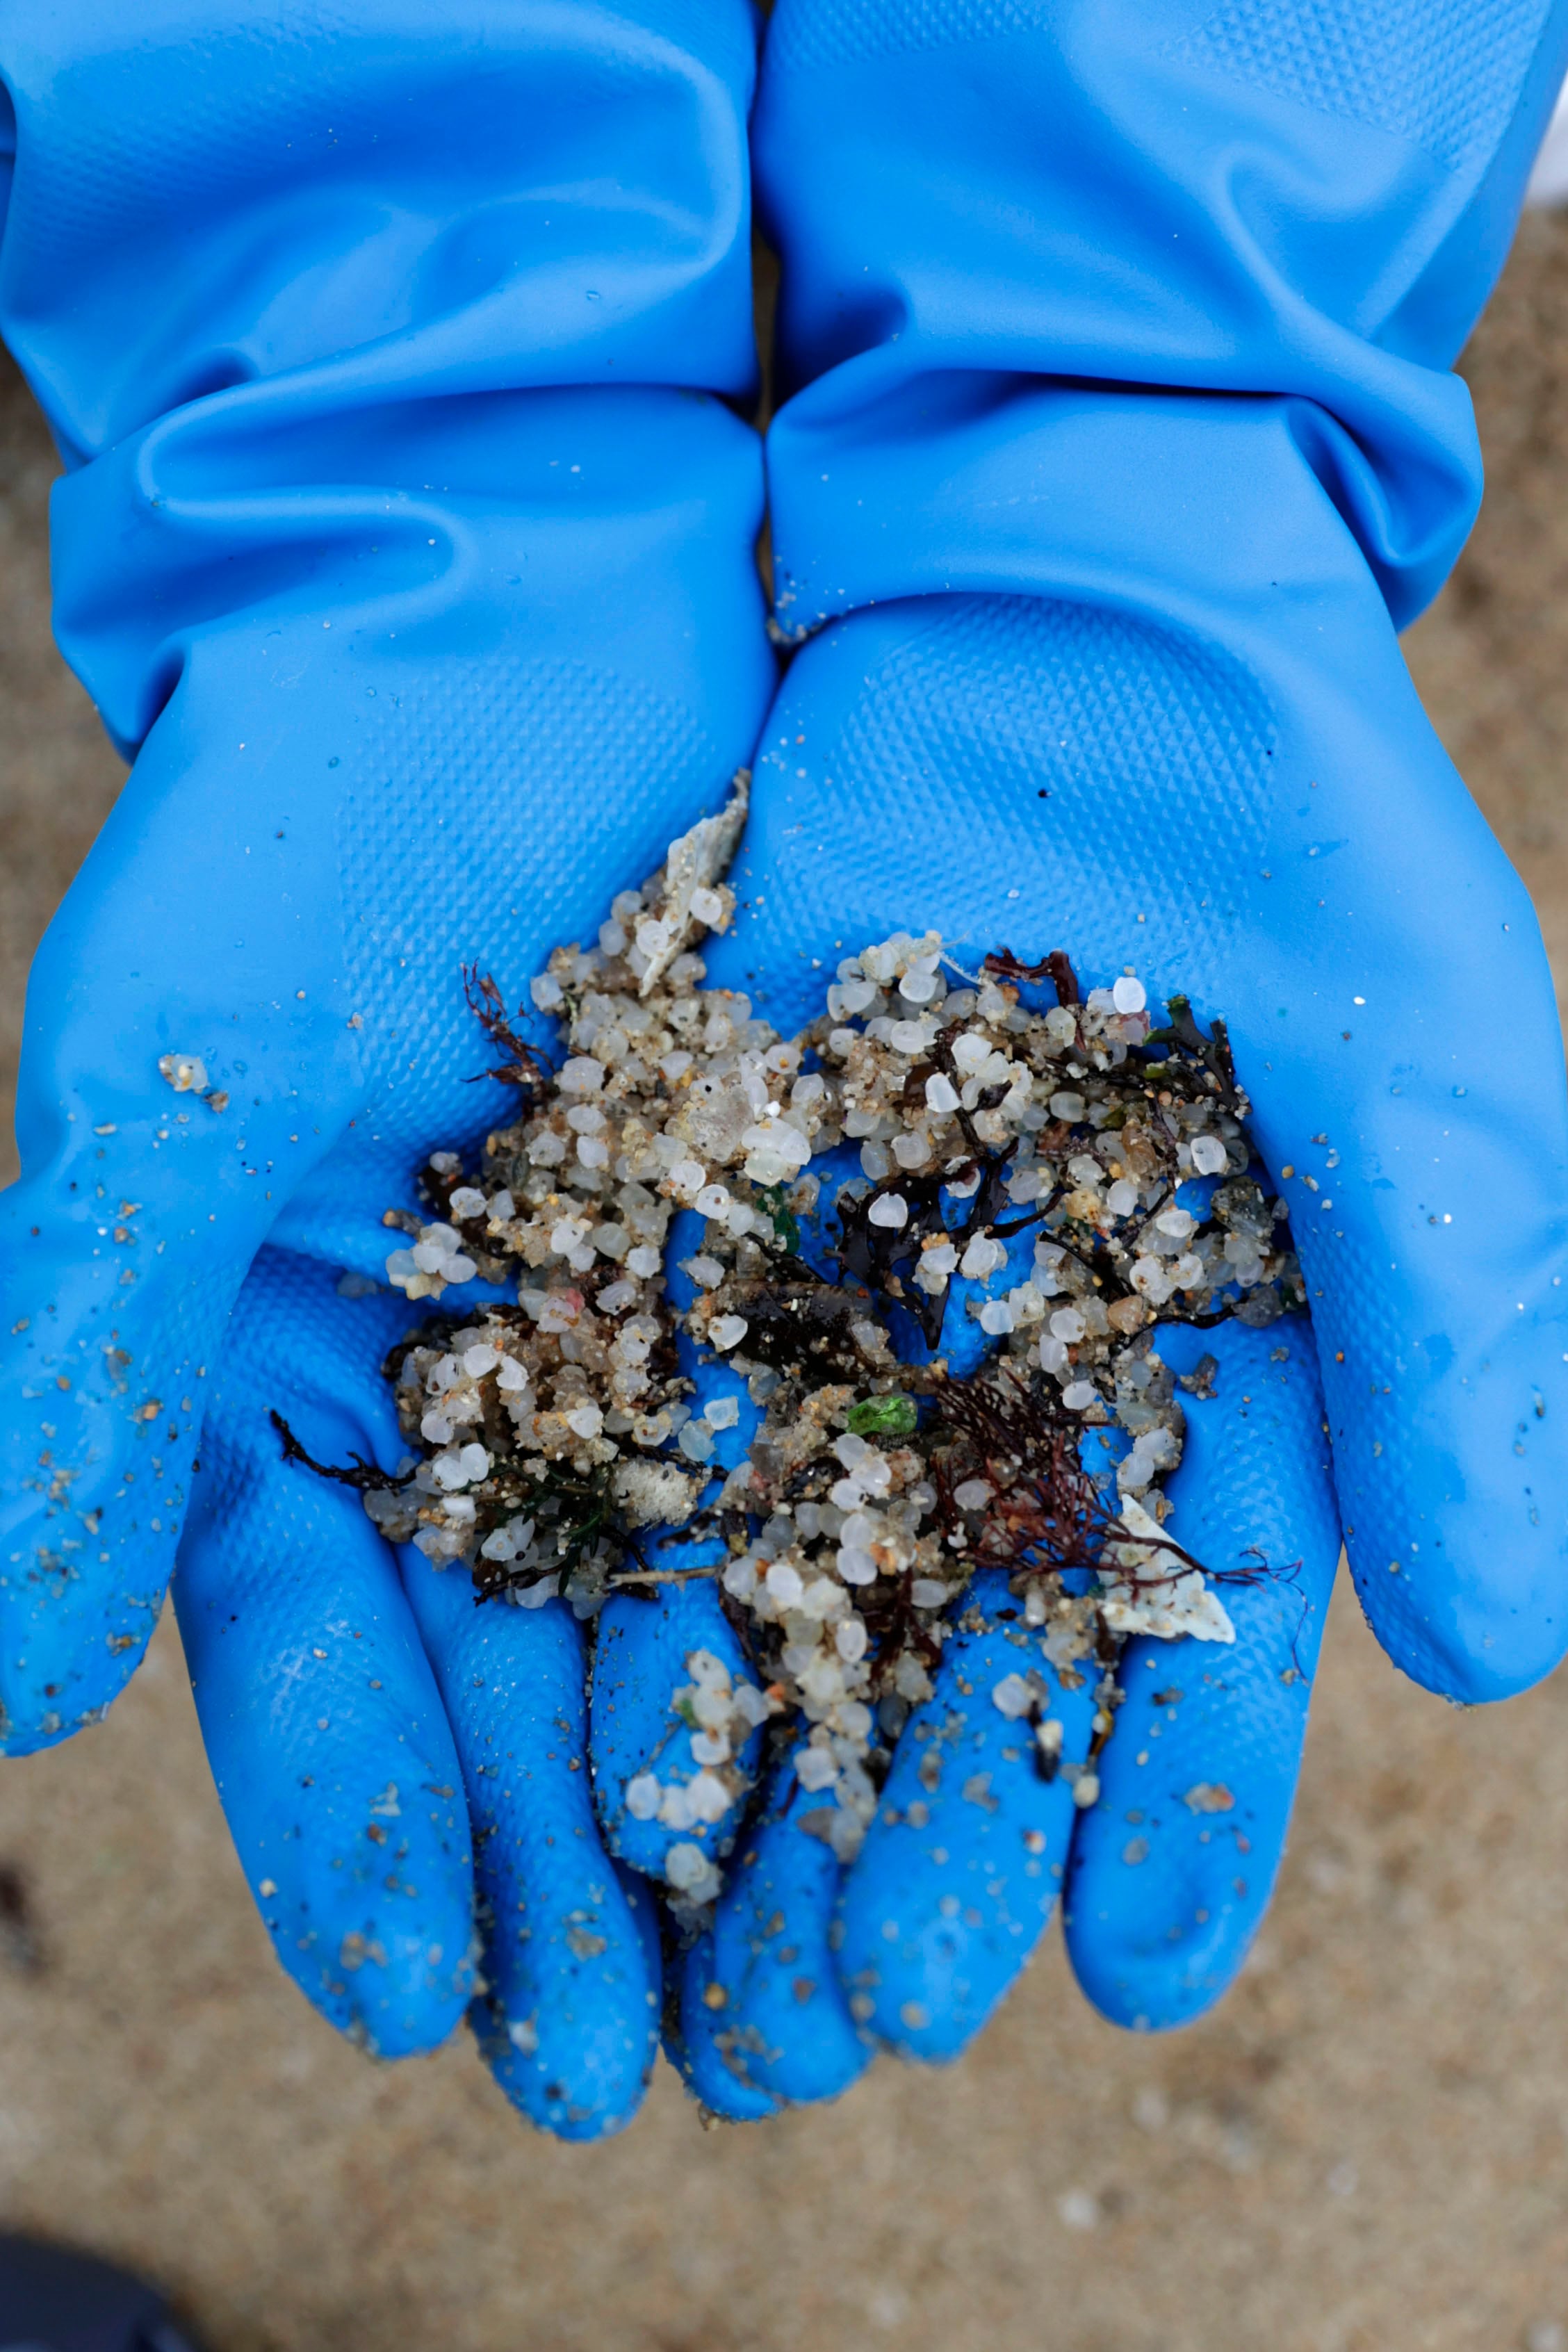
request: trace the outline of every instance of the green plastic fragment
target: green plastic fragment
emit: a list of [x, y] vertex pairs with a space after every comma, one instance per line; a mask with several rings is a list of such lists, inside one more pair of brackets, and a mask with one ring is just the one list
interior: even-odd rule
[[850, 1433], [864, 1437], [874, 1436], [907, 1437], [914, 1433], [918, 1419], [917, 1406], [912, 1399], [898, 1394], [889, 1394], [863, 1401], [851, 1407], [847, 1417], [847, 1426]]
[[776, 1240], [786, 1254], [798, 1255], [800, 1246], [799, 1223], [787, 1204], [786, 1187], [782, 1183], [758, 1188], [758, 1197], [773, 1225]]

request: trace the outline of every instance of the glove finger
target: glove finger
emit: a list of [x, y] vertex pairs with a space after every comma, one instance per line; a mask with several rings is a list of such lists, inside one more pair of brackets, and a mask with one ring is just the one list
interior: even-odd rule
[[703, 2064], [704, 2079], [745, 2103], [747, 2113], [833, 2098], [850, 2086], [869, 2064], [873, 2049], [857, 2030], [839, 1972], [834, 1916], [843, 1870], [823, 1830], [822, 1809], [806, 1794], [796, 1776], [793, 1751], [776, 1767], [761, 1812], [747, 1829], [717, 1903], [712, 1928], [687, 1953], [680, 1973], [680, 2034], [685, 2052]]
[[[1387, 934], [1362, 932], [1352, 970], [1367, 1011], [1343, 988], [1322, 1033], [1295, 1035], [1259, 1084], [1258, 1139], [1289, 1206], [1310, 1306], [1345, 1545], [1356, 1594], [1393, 1662], [1427, 1688], [1468, 1703], [1510, 1696], [1552, 1670], [1568, 1642], [1563, 1527], [1568, 1515], [1568, 1459], [1559, 1436], [1568, 1404], [1568, 1257], [1563, 1239], [1568, 1156], [1561, 1041], [1552, 987], [1532, 909], [1490, 840], [1468, 840], [1438, 803], [1429, 832], [1445, 872], [1467, 872], [1473, 932], [1456, 959], [1439, 892], [1410, 883]], [[1301, 962], [1282, 969], [1270, 993], [1288, 1010], [1321, 993], [1321, 971]], [[1384, 857], [1373, 854], [1350, 885], [1384, 923]], [[1498, 1051], [1498, 1008], [1507, 1006], [1508, 1050]]]
[[938, 2063], [955, 2057], [992, 2015], [1040, 1940], [1061, 1886], [1076, 1811], [1072, 1782], [1043, 1752], [1028, 1718], [1003, 1711], [997, 1686], [1038, 1675], [1041, 1714], [1062, 1724], [1061, 1759], [1070, 1766], [1087, 1760], [1096, 1706], [1091, 1669], [1073, 1686], [1049, 1664], [1042, 1633], [1027, 1628], [1001, 1572], [985, 1571], [976, 1578], [935, 1674], [933, 1696], [917, 1707], [900, 1737], [878, 1811], [843, 1889], [839, 1968], [859, 2022], [903, 2055]]
[[686, 1971], [710, 1945], [710, 1936], [703, 1934], [689, 1952], [676, 1954], [669, 1969], [682, 1989], [675, 2015], [667, 2013], [663, 2041], [664, 2053], [692, 2096], [708, 2113], [730, 2123], [761, 2121], [779, 2111], [779, 2102], [754, 2084], [732, 2053], [728, 2036], [722, 2042], [715, 2033], [700, 2024], [690, 2040], [685, 2032], [688, 2011], [685, 1985]]
[[386, 2057], [433, 2048], [453, 2030], [471, 1992], [472, 1892], [468, 1828], [456, 1753], [439, 1696], [388, 1549], [353, 1492], [284, 1461], [268, 1408], [281, 1408], [319, 1460], [398, 1459], [399, 1440], [379, 1361], [409, 1320], [403, 1301], [338, 1298], [331, 1279], [308, 1262], [267, 1250], [240, 1294], [218, 1368], [174, 1594], [207, 1755], [241, 1863], [285, 1970], [330, 2021]]
[[564, 2139], [597, 2139], [624, 2128], [640, 2106], [657, 2052], [660, 1973], [658, 1932], [646, 1894], [618, 1874], [598, 1834], [586, 1768], [586, 1657], [583, 1632], [566, 1603], [553, 1599], [532, 1610], [494, 1601], [477, 1605], [468, 1577], [456, 1570], [438, 1571], [412, 1546], [402, 1552], [405, 1587], [441, 1691], [459, 1754], [474, 1836], [484, 1984], [469, 2012], [474, 2032], [504, 2092], [537, 2126]]
[[1231, 1323], [1208, 1333], [1173, 1328], [1159, 1335], [1159, 1352], [1178, 1373], [1192, 1373], [1205, 1354], [1217, 1362], [1212, 1394], [1183, 1397], [1188, 1427], [1182, 1464], [1168, 1482], [1174, 1538], [1219, 1577], [1218, 1594], [1236, 1629], [1235, 1645], [1138, 1637], [1129, 1643], [1118, 1674], [1126, 1696], [1099, 1766], [1100, 1799], [1077, 1822], [1064, 1916], [1068, 1956], [1084, 1993], [1114, 2022], [1143, 2028], [1179, 2025], [1213, 2005], [1233, 1980], [1273, 1893], [1295, 1794], [1311, 1685], [1339, 1553], [1339, 1527], [1314, 1354], [1304, 1321], [1294, 1317], [1259, 1331]]
[[[708, 1868], [733, 1844], [755, 1765], [761, 1734], [734, 1714], [732, 1694], [742, 1689], [759, 1717], [765, 1713], [753, 1673], [720, 1602], [717, 1570], [728, 1555], [721, 1538], [691, 1544], [655, 1540], [645, 1551], [654, 1571], [712, 1569], [691, 1582], [658, 1586], [651, 1600], [624, 1591], [612, 1596], [600, 1613], [592, 1662], [590, 1741], [594, 1794], [605, 1841], [620, 1861], [652, 1878], [691, 1888], [706, 1885]], [[710, 1713], [721, 1730], [705, 1728], [700, 1715]]]
[[[763, 1708], [742, 1644], [722, 1609], [717, 1574], [728, 1553], [721, 1538], [685, 1541], [679, 1530], [654, 1529], [642, 1549], [654, 1573], [684, 1580], [652, 1586], [653, 1598], [633, 1592], [614, 1593], [599, 1614], [593, 1664], [590, 1741], [595, 1799], [605, 1836], [616, 1856], [652, 1877], [665, 1880], [674, 1855], [678, 1882], [704, 1900], [712, 1863], [733, 1843], [759, 1751]], [[700, 1358], [683, 1334], [679, 1342], [682, 1369], [694, 1383], [694, 1417], [681, 1433], [682, 1468], [707, 1483], [743, 1465], [761, 1417], [742, 1378], [722, 1360]], [[677, 1308], [689, 1306], [697, 1286], [685, 1265], [700, 1250], [706, 1220], [688, 1210], [671, 1221], [667, 1282]], [[743, 1685], [754, 1724], [725, 1704], [727, 1696]]]

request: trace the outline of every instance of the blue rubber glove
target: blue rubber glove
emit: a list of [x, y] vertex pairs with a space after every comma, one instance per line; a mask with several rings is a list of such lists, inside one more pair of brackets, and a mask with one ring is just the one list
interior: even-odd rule
[[[938, 927], [963, 962], [1002, 943], [1029, 958], [1065, 946], [1089, 982], [1134, 967], [1156, 1003], [1177, 990], [1228, 1021], [1262, 1155], [1289, 1202], [1309, 1283], [1339, 1517], [1361, 1603], [1395, 1663], [1426, 1686], [1468, 1700], [1503, 1697], [1552, 1669], [1566, 1643], [1568, 1131], [1558, 1019], [1533, 911], [1419, 710], [1395, 638], [1443, 580], [1472, 520], [1480, 476], [1467, 393], [1449, 368], [1494, 278], [1568, 48], [1568, 9], [1532, 0], [1390, 13], [1370, 0], [781, 0], [771, 23], [753, 141], [761, 200], [783, 258], [779, 362], [788, 399], [769, 435], [778, 620], [803, 646], [769, 722], [742, 887], [755, 913], [714, 966], [789, 1032], [840, 954], [902, 928]], [[1173, 2024], [1212, 2001], [1240, 1963], [1279, 1865], [1330, 1563], [1317, 1390], [1300, 1335], [1285, 1365], [1259, 1365], [1245, 1334], [1225, 1334], [1220, 1377], [1174, 1486], [1183, 1540], [1221, 1563], [1254, 1541], [1299, 1578], [1238, 1601], [1236, 1651], [1130, 1660], [1131, 1696], [1107, 1754], [1100, 1802], [1073, 1826], [1035, 1824], [1069, 1882], [1068, 1949], [1089, 1998], [1127, 2024]], [[923, 1836], [880, 1817], [846, 1886], [765, 1825], [754, 1866], [782, 1889], [754, 1906], [781, 1947], [721, 1906], [715, 1951], [692, 1961], [684, 2019], [694, 2082], [729, 2113], [830, 2091], [853, 2076], [861, 2036], [937, 2059], [964, 2046], [1038, 1933], [1045, 1886], [992, 1866], [1011, 1819], [959, 1798]], [[996, 1738], [984, 1673], [940, 1696], [981, 1749]], [[840, 1983], [822, 1990], [831, 1924]]]
[[571, 1620], [474, 1609], [461, 1578], [397, 1577], [357, 1501], [283, 1464], [268, 1410], [282, 1411], [314, 1454], [399, 1452], [377, 1364], [411, 1318], [404, 1301], [338, 1296], [338, 1269], [376, 1278], [427, 1150], [480, 1139], [502, 1097], [464, 1082], [488, 1057], [462, 998], [462, 961], [482, 960], [514, 1003], [557, 940], [589, 934], [626, 877], [647, 873], [750, 755], [774, 678], [751, 552], [762, 509], [758, 443], [722, 403], [752, 380], [746, 121], [755, 51], [747, 0], [459, 0], [454, 8], [356, 0], [323, 17], [279, 0], [152, 0], [131, 17], [70, 0], [6, 19], [0, 56], [16, 128], [0, 273], [0, 320], [68, 461], [53, 509], [58, 635], [135, 769], [39, 955], [29, 992], [18, 1119], [25, 1175], [0, 1212], [7, 1385], [0, 1698], [12, 1752], [59, 1738], [113, 1698], [153, 1624], [203, 1450], [178, 1595], [204, 1724], [243, 1861], [289, 1970], [329, 2012], [389, 2052], [439, 2041], [469, 1999], [474, 1875], [491, 1929], [484, 2018], [510, 2090], [556, 2129], [599, 2131], [630, 2112], [650, 2053], [650, 1961], [584, 1795], [582, 1647]]

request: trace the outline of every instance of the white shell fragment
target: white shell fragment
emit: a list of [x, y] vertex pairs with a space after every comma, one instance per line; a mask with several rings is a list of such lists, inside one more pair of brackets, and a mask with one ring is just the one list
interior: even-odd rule
[[646, 1000], [679, 954], [689, 945], [699, 926], [719, 931], [726, 928], [734, 904], [732, 892], [718, 887], [741, 837], [749, 806], [750, 773], [742, 770], [736, 777], [730, 799], [716, 815], [703, 819], [668, 845], [658, 916], [638, 926], [637, 946], [647, 961], [638, 992]]
[[[1135, 1498], [1123, 1495], [1118, 1515], [1126, 1532], [1146, 1541], [1109, 1545], [1101, 1569], [1100, 1611], [1113, 1632], [1170, 1640], [1184, 1637], [1229, 1644], [1237, 1640], [1233, 1622], [1201, 1572], [1160, 1542], [1160, 1526]], [[1125, 1576], [1107, 1578], [1106, 1566], [1122, 1569]]]
[[208, 1074], [204, 1061], [198, 1055], [171, 1053], [160, 1056], [158, 1066], [160, 1074], [175, 1093], [205, 1093], [208, 1086]]

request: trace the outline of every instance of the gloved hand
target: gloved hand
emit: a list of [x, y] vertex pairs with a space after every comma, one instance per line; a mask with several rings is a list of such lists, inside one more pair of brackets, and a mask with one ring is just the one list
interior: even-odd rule
[[479, 1138], [500, 1098], [464, 1081], [487, 1058], [462, 999], [463, 960], [482, 959], [514, 1000], [556, 940], [588, 932], [626, 876], [646, 873], [750, 755], [774, 676], [751, 554], [762, 505], [758, 444], [721, 402], [752, 379], [746, 126], [755, 37], [745, 0], [578, 0], [300, 8], [275, 0], [155, 1], [131, 19], [68, 0], [0, 34], [16, 126], [0, 318], [68, 462], [54, 510], [58, 635], [135, 770], [40, 953], [30, 988], [18, 1118], [25, 1174], [2, 1212], [7, 1393], [1, 1696], [11, 1752], [61, 1738], [111, 1700], [144, 1646], [193, 1494], [178, 1597], [203, 1724], [242, 1858], [288, 1969], [328, 2013], [389, 2053], [438, 2042], [468, 1998], [475, 1871], [489, 1926], [486, 2008], [513, 2095], [556, 2129], [597, 2132], [630, 2112], [652, 2049], [654, 1962], [595, 1832], [584, 1790], [581, 1639], [570, 1620], [473, 1610], [462, 1579], [399, 1579], [355, 1498], [284, 1465], [267, 1412], [280, 1410], [318, 1455], [395, 1449], [378, 1360], [409, 1319], [405, 1302], [340, 1295], [339, 1269], [381, 1276], [390, 1239], [380, 1225], [433, 1144]]
[[[780, 0], [771, 23], [753, 142], [761, 194], [783, 261], [779, 358], [788, 400], [769, 435], [777, 613], [805, 638], [768, 725], [742, 882], [752, 918], [712, 961], [788, 1033], [838, 954], [899, 929], [939, 928], [963, 962], [1002, 943], [1030, 959], [1064, 946], [1090, 982], [1134, 966], [1156, 1003], [1178, 990], [1228, 1022], [1261, 1152], [1288, 1199], [1309, 1284], [1324, 1420], [1299, 1334], [1284, 1366], [1229, 1332], [1214, 1403], [1192, 1405], [1192, 1454], [1173, 1485], [1184, 1542], [1220, 1561], [1255, 1542], [1299, 1580], [1237, 1603], [1242, 1636], [1216, 1681], [1211, 1654], [1136, 1658], [1093, 1811], [1033, 1825], [1067, 1876], [1068, 1950], [1090, 2000], [1127, 2024], [1173, 2024], [1211, 2002], [1238, 1967], [1279, 1866], [1333, 1542], [1319, 1464], [1324, 1433], [1356, 1593], [1394, 1661], [1425, 1685], [1467, 1701], [1506, 1696], [1552, 1669], [1567, 1642], [1564, 1222], [1568, 1188], [1563, 1050], [1546, 962], [1530, 904], [1425, 721], [1394, 635], [1437, 589], [1470, 524], [1480, 478], [1466, 390], [1448, 370], [1505, 254], [1521, 191], [1564, 66], [1568, 10], [1532, 0], [1390, 15], [1369, 0]], [[996, 1813], [947, 1793], [923, 1832], [880, 1817], [846, 1885], [824, 1851], [768, 1819], [685, 1989], [688, 2062], [707, 2099], [737, 2114], [840, 2088], [874, 2039], [928, 2059], [952, 2055], [984, 2020], [1040, 1929], [1049, 1889], [1020, 1857], [1026, 1799], [994, 1773]], [[955, 1651], [933, 1708], [987, 1764], [1005, 1727]], [[900, 1751], [887, 1801], [901, 1811], [911, 1765]]]

